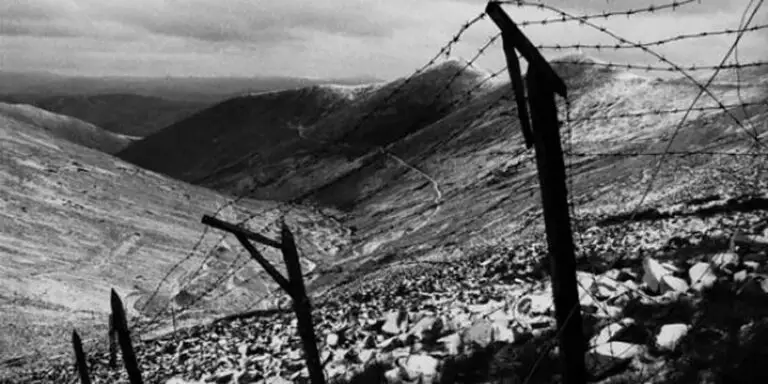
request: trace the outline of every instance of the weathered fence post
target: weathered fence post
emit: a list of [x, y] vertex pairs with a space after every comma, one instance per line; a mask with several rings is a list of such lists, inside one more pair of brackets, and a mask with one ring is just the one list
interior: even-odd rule
[[[310, 379], [313, 384], [325, 384], [325, 379], [316, 344], [314, 330], [311, 315], [311, 305], [306, 293], [300, 266], [298, 253], [293, 236], [283, 222], [281, 233], [281, 242], [276, 241], [233, 224], [225, 222], [205, 214], [202, 219], [203, 224], [232, 233], [251, 255], [265, 270], [282, 289], [291, 296], [298, 323], [298, 333], [302, 340], [307, 366], [310, 375]], [[251, 244], [250, 240], [281, 250], [288, 274], [288, 280]]]
[[289, 281], [293, 290], [292, 294], [295, 312], [297, 317], [298, 332], [301, 337], [311, 382], [321, 384], [325, 381], [321, 362], [315, 339], [315, 335], [311, 311], [311, 305], [306, 293], [298, 253], [293, 235], [292, 234], [285, 223], [282, 223], [281, 234], [282, 252], [288, 275]]
[[109, 361], [108, 363], [110, 368], [113, 369], [117, 368], [117, 352], [116, 333], [114, 325], [114, 317], [110, 312], [108, 320], [108, 333]]
[[142, 379], [141, 374], [133, 347], [128, 328], [127, 321], [122, 301], [114, 289], [112, 289], [110, 302], [111, 306], [113, 321], [115, 329], [120, 346], [123, 358], [125, 368], [128, 374], [129, 380], [131, 384], [142, 384]]
[[[582, 331], [582, 320], [577, 286], [575, 257], [567, 197], [566, 178], [554, 93], [566, 97], [566, 86], [533, 45], [524, 35], [497, 2], [489, 2], [485, 11], [501, 29], [505, 53], [516, 97], [522, 95], [521, 82], [515, 77], [520, 75], [515, 48], [529, 62], [526, 81], [532, 126], [532, 137], [535, 148], [550, 261], [551, 262], [553, 295], [557, 324], [560, 331], [559, 348], [563, 371], [563, 382], [567, 384], [581, 384], [586, 382], [584, 355], [586, 345]], [[520, 111], [521, 120], [528, 119], [523, 107]], [[527, 141], [531, 138], [523, 131]], [[528, 122], [522, 122], [524, 128]], [[518, 106], [522, 105], [518, 99]]]
[[85, 355], [82, 346], [81, 338], [80, 337], [76, 330], [73, 330], [72, 335], [72, 341], [75, 354], [75, 359], [76, 363], [75, 365], [79, 375], [81, 384], [89, 384], [91, 383]]

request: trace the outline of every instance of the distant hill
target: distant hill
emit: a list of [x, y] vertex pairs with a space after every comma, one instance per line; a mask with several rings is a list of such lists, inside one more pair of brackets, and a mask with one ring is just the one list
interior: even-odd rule
[[172, 100], [156, 97], [126, 94], [76, 95], [42, 96], [35, 94], [0, 96], [0, 100], [5, 102], [30, 104], [49, 111], [70, 116], [89, 122], [109, 131], [120, 134], [131, 136], [144, 137], [193, 114], [197, 111], [206, 107], [209, 103], [201, 102]]
[[104, 130], [94, 125], [75, 118], [54, 113], [29, 105], [0, 103], [0, 116], [17, 121], [26, 125], [47, 133], [55, 137], [67, 140], [74, 143], [110, 154], [115, 154], [137, 138], [118, 134]]
[[375, 79], [312, 79], [289, 77], [265, 76], [243, 77], [175, 77], [159, 78], [137, 77], [100, 77], [68, 76], [39, 72], [8, 72], [0, 71], [0, 95], [14, 96], [19, 95], [40, 97], [41, 96], [120, 94], [129, 94], [162, 98], [173, 100], [213, 103], [245, 93], [269, 91], [332, 83], [355, 85], [375, 81]]

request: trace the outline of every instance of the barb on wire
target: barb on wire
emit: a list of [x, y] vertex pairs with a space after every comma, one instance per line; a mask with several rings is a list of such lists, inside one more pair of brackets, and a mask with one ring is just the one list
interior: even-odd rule
[[724, 109], [731, 109], [754, 106], [761, 106], [768, 105], [766, 101], [759, 102], [746, 102], [734, 104], [726, 104], [715, 106], [706, 106], [690, 108], [683, 108], [663, 109], [661, 108], [630, 112], [624, 112], [613, 115], [584, 116], [573, 118], [569, 121], [574, 122], [608, 120], [623, 118], [644, 117], [654, 115], [672, 114], [685, 113], [689, 111], [694, 112], [719, 111]]
[[[575, 21], [584, 21], [594, 19], [607, 19], [619, 16], [625, 16], [627, 17], [644, 13], [654, 13], [658, 11], [669, 9], [674, 11], [678, 8], [700, 0], [682, 0], [680, 1], [673, 1], [667, 4], [661, 5], [651, 5], [647, 7], [607, 12], [574, 16], [563, 14], [557, 17], [542, 19], [543, 20], [523, 21], [516, 24], [522, 27], [536, 25], [545, 25]], [[530, 1], [518, 0], [503, 0], [498, 3], [515, 5], [519, 7], [525, 6], [543, 9], [550, 7], [543, 3]]]
[[[709, 31], [687, 34], [683, 34], [669, 38], [646, 42], [638, 41], [638, 45], [646, 47], [660, 46], [680, 41], [722, 35], [731, 35], [738, 34], [742, 32], [753, 32], [765, 29], [768, 29], [768, 24], [763, 24], [746, 28], [732, 29], [726, 29], [718, 31]], [[593, 44], [575, 43], [573, 44], [549, 44], [551, 45], [542, 44], [535, 46], [539, 49], [563, 50], [576, 49], [612, 50], [629, 49], [639, 49], [635, 45], [623, 43], [609, 44]]]

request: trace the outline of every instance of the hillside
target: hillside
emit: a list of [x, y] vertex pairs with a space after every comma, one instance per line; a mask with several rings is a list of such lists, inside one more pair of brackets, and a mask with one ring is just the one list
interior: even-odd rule
[[0, 114], [6, 118], [18, 121], [54, 136], [83, 146], [101, 151], [105, 153], [113, 154], [121, 150], [131, 143], [135, 138], [106, 131], [97, 126], [72, 117], [54, 113], [29, 105], [0, 103]]
[[[141, 308], [147, 316], [172, 304], [181, 308], [186, 297], [211, 292], [182, 318], [176, 319], [182, 324], [257, 307], [274, 287], [256, 263], [242, 256], [241, 245], [230, 235], [220, 244], [220, 231], [209, 231], [198, 248], [194, 247], [203, 233], [202, 214], [213, 214], [231, 200], [226, 196], [145, 171], [106, 154], [53, 137], [36, 126], [0, 112], [0, 260], [0, 362], [17, 361], [12, 364], [43, 363], [46, 356], [69, 352], [68, 338], [73, 327], [77, 327], [86, 339], [103, 337], [109, 308], [109, 289], [114, 288], [124, 297], [130, 316], [136, 316]], [[312, 260], [333, 256], [347, 241], [347, 231], [331, 219], [313, 210], [296, 208], [287, 213], [287, 223], [295, 231], [300, 249], [306, 254], [304, 271], [308, 273], [315, 269]], [[252, 215], [246, 226], [273, 237], [277, 236], [279, 226], [275, 221], [286, 208], [277, 203], [245, 200], [222, 210], [217, 217], [237, 223]], [[147, 301], [167, 273], [171, 273], [153, 300]], [[264, 255], [276, 262], [282, 257], [268, 249]], [[242, 266], [235, 275], [227, 275], [233, 265]], [[307, 233], [303, 223], [311, 223], [311, 233]]]
[[[451, 102], [481, 82], [484, 74], [470, 69], [463, 71], [452, 85], [452, 93], [432, 101], [463, 66], [456, 60], [437, 65], [409, 82], [385, 108], [358, 128], [358, 122], [404, 80], [366, 91], [354, 98], [340, 98], [330, 112], [303, 101], [334, 93], [319, 87], [230, 100], [131, 145], [117, 156], [133, 163], [177, 178], [220, 190], [262, 199], [288, 200], [298, 198], [346, 211], [346, 224], [356, 229], [355, 246], [339, 256], [348, 271], [375, 270], [380, 260], [395, 261], [405, 258], [458, 255], [476, 245], [512, 241], [517, 232], [518, 216], [533, 213], [540, 203], [532, 152], [521, 153], [522, 139], [508, 83], [488, 83], [480, 87], [472, 100], [457, 107]], [[625, 151], [660, 152], [682, 114], [653, 113], [617, 118], [604, 118], [646, 111], [687, 108], [700, 89], [684, 79], [657, 79], [588, 64], [596, 59], [580, 56], [562, 58], [561, 63], [581, 60], [581, 64], [553, 64], [569, 86], [573, 153]], [[583, 203], [581, 212], [627, 209], [638, 189], [630, 186], [646, 178], [653, 157], [574, 156], [569, 159], [575, 196]], [[752, 143], [749, 135], [737, 128], [725, 113], [719, 109], [706, 94], [696, 107], [678, 133], [672, 150], [681, 151], [711, 146], [715, 139], [734, 142], [710, 150], [744, 149]], [[682, 165], [693, 170], [684, 177], [661, 174], [657, 186], [667, 183], [663, 193], [655, 193], [644, 202], [652, 205], [681, 192], [712, 172], [704, 172], [714, 157], [683, 165], [668, 160], [670, 173]], [[724, 84], [709, 88], [725, 104], [740, 104], [736, 86]], [[758, 83], [740, 87], [741, 97], [748, 102], [766, 100], [768, 89]], [[765, 117], [766, 105], [753, 105], [728, 112], [757, 119]], [[757, 125], [758, 135], [765, 135], [766, 127]], [[380, 145], [387, 146], [387, 153], [375, 150]]]
[[138, 137], [144, 137], [193, 114], [199, 110], [205, 108], [208, 104], [203, 102], [183, 101], [172, 100], [156, 97], [128, 94], [67, 95], [54, 96], [31, 94], [25, 95], [0, 95], [0, 101], [11, 103], [18, 103], [29, 104], [48, 111], [73, 117], [91, 123], [108, 131], [124, 135]]

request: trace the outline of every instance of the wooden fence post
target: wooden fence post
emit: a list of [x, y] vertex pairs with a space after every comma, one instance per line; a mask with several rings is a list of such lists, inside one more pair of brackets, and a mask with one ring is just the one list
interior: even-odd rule
[[76, 363], [75, 365], [79, 375], [81, 384], [89, 384], [91, 383], [85, 355], [82, 346], [81, 338], [80, 337], [76, 330], [73, 330], [72, 335], [72, 341], [75, 354], [75, 359]]
[[117, 352], [116, 333], [114, 325], [114, 317], [110, 312], [108, 320], [108, 337], [109, 357], [109, 361], [108, 363], [110, 368], [113, 369], [117, 368]]
[[131, 384], [142, 384], [142, 379], [141, 374], [133, 347], [128, 328], [127, 321], [122, 301], [114, 289], [112, 289], [110, 302], [114, 323], [124, 362], [125, 368], [128, 374], [129, 380]]
[[[582, 332], [581, 309], [578, 296], [575, 255], [572, 236], [566, 184], [566, 176], [554, 95], [557, 93], [565, 97], [567, 92], [565, 84], [554, 71], [535, 47], [519, 29], [497, 2], [489, 2], [485, 11], [502, 31], [503, 45], [517, 98], [522, 94], [519, 80], [516, 49], [529, 62], [526, 81], [532, 126], [532, 137], [535, 148], [551, 269], [551, 276], [556, 320], [561, 335], [559, 341], [560, 357], [563, 368], [563, 382], [567, 384], [582, 384], [586, 382], [584, 354], [586, 346]], [[528, 118], [522, 109], [520, 113], [521, 120]], [[531, 138], [523, 131], [527, 141]]]
[[311, 311], [311, 305], [306, 293], [297, 249], [294, 238], [287, 226], [283, 221], [281, 232], [282, 251], [285, 264], [291, 286], [294, 308], [297, 318], [298, 331], [301, 338], [311, 382], [314, 384], [324, 384], [325, 378], [316, 343]]
[[[325, 379], [317, 348], [311, 314], [311, 305], [306, 293], [300, 266], [299, 257], [294, 238], [285, 224], [281, 224], [281, 242], [276, 241], [233, 224], [222, 221], [208, 215], [204, 215], [201, 223], [232, 233], [251, 255], [265, 270], [282, 289], [291, 296], [298, 323], [298, 333], [302, 340], [307, 367], [310, 375], [310, 379], [313, 384], [325, 384]], [[251, 243], [250, 240], [281, 250], [289, 277], [285, 278]]]

